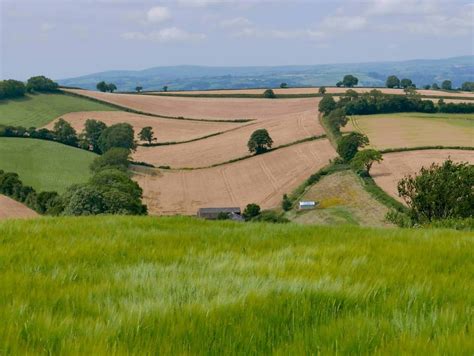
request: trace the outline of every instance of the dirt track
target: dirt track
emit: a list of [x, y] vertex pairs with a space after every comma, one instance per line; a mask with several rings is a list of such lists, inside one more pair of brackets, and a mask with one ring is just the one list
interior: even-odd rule
[[0, 220], [10, 219], [29, 218], [33, 218], [39, 215], [34, 211], [22, 204], [10, 198], [0, 194]]
[[[183, 120], [167, 119], [118, 111], [113, 111], [109, 112], [76, 112], [60, 116], [67, 121], [79, 132], [83, 130], [86, 119], [93, 119], [101, 121], [109, 125], [125, 122], [130, 123], [134, 128], [136, 135], [144, 126], [151, 126], [159, 142], [173, 142], [186, 141], [198, 138], [212, 134], [229, 130], [245, 125], [247, 123], [211, 122], [203, 122]], [[52, 129], [56, 120], [47, 125], [46, 128]]]
[[203, 207], [236, 206], [244, 207], [249, 203], [259, 203], [264, 209], [279, 206], [283, 193], [289, 193], [311, 175], [327, 164], [337, 154], [327, 140], [318, 140], [289, 147], [241, 161], [226, 165], [207, 169], [174, 171], [138, 168], [141, 172], [134, 177], [144, 190], [145, 201], [148, 205], [151, 214], [195, 214], [198, 208]]
[[374, 164], [371, 171], [371, 175], [377, 184], [388, 193], [400, 201], [402, 201], [397, 192], [397, 184], [405, 175], [412, 175], [418, 172], [423, 167], [428, 167], [433, 163], [441, 163], [450, 157], [454, 161], [461, 162], [468, 162], [474, 165], [474, 151], [452, 150], [422, 150], [420, 151], [412, 151], [391, 153], [383, 155], [383, 161], [379, 164]]

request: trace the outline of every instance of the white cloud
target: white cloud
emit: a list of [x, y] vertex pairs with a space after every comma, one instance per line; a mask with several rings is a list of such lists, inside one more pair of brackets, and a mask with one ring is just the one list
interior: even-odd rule
[[245, 37], [262, 38], [285, 39], [321, 39], [325, 37], [324, 33], [317, 31], [305, 29], [303, 30], [290, 30], [286, 31], [278, 30], [271, 29], [271, 30], [266, 29], [262, 29], [254, 27], [246, 27], [240, 31], [233, 34], [236, 37]]
[[367, 18], [360, 16], [328, 16], [322, 22], [321, 26], [324, 30], [328, 30], [338, 32], [343, 32], [359, 30], [365, 28], [367, 25]]
[[147, 32], [149, 33], [141, 32], [130, 32], [124, 33], [121, 37], [127, 40], [141, 40], [157, 42], [161, 43], [178, 42], [192, 42], [202, 40], [206, 38], [206, 34], [188, 32], [184, 30], [180, 29], [176, 27], [170, 27], [157, 31]]
[[48, 32], [55, 29], [57, 27], [54, 24], [45, 22], [40, 25], [40, 31], [43, 32]]
[[159, 23], [168, 20], [171, 16], [169, 11], [167, 7], [158, 6], [151, 8], [146, 14], [146, 18], [148, 22], [153, 23]]
[[237, 17], [235, 18], [229, 19], [220, 21], [220, 26], [224, 28], [228, 28], [243, 27], [251, 25], [251, 21], [246, 18], [242, 17]]
[[367, 15], [415, 15], [432, 14], [438, 11], [438, 0], [371, 0], [368, 5], [367, 10]]

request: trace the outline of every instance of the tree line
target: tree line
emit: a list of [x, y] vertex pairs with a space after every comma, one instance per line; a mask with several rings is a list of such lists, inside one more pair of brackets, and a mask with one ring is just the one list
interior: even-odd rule
[[53, 92], [57, 91], [59, 87], [57, 83], [48, 78], [44, 76], [35, 76], [28, 79], [26, 83], [16, 80], [11, 79], [5, 80], [0, 81], [0, 99], [9, 99], [21, 97], [27, 93], [40, 92]]

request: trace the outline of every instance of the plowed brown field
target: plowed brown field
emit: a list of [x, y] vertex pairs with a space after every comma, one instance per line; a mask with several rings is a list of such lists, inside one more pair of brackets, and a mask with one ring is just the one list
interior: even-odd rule
[[137, 161], [147, 162], [157, 166], [170, 166], [174, 168], [190, 168], [203, 167], [224, 162], [244, 156], [249, 154], [247, 144], [249, 138], [253, 131], [263, 128], [267, 129], [274, 142], [274, 147], [286, 144], [310, 137], [324, 134], [324, 130], [320, 125], [317, 117], [318, 113], [316, 108], [306, 111], [288, 115], [281, 115], [275, 116], [270, 119], [263, 119], [240, 128], [220, 135], [197, 141], [176, 145], [149, 147], [139, 147], [132, 157]]
[[397, 184], [405, 175], [412, 175], [419, 172], [422, 167], [428, 167], [433, 163], [441, 163], [450, 157], [453, 161], [460, 162], [468, 162], [474, 165], [474, 151], [454, 150], [422, 150], [418, 151], [412, 151], [383, 154], [383, 161], [379, 164], [374, 164], [371, 171], [371, 175], [377, 184], [384, 190], [399, 201], [402, 201], [397, 192]]
[[292, 146], [237, 162], [213, 168], [194, 170], [162, 170], [137, 167], [137, 173], [134, 178], [144, 190], [144, 199], [147, 204], [151, 214], [195, 214], [198, 208], [203, 207], [236, 206], [244, 207], [249, 203], [256, 203], [265, 208], [270, 208], [278, 206], [284, 193], [289, 193], [311, 175], [327, 164], [331, 158], [336, 157], [336, 153], [327, 140], [318, 140]]
[[0, 194], [0, 221], [6, 219], [30, 218], [37, 217], [38, 215], [37, 213], [24, 205], [10, 198]]
[[[79, 133], [83, 130], [86, 119], [92, 119], [99, 120], [109, 125], [126, 122], [132, 125], [137, 135], [142, 128], [146, 126], [151, 126], [159, 142], [175, 142], [186, 141], [221, 132], [237, 128], [245, 125], [249, 123], [212, 122], [166, 119], [131, 113], [118, 111], [113, 111], [109, 112], [76, 112], [60, 116], [70, 123]], [[46, 128], [52, 129], [56, 120], [47, 125]]]
[[318, 103], [317, 99], [313, 98], [282, 99], [276, 100], [267, 99], [237, 98], [199, 98], [165, 97], [153, 95], [115, 94], [83, 90], [69, 89], [65, 89], [65, 91], [74, 93], [86, 96], [139, 111], [159, 115], [174, 117], [181, 117], [198, 119], [217, 120], [263, 119], [269, 119], [278, 115], [291, 114], [316, 108]]

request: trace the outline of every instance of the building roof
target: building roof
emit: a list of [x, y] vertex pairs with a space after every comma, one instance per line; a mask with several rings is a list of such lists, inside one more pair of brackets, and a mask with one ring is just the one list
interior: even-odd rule
[[300, 201], [299, 204], [300, 206], [304, 206], [306, 205], [311, 206], [316, 205], [316, 202], [314, 201]]

